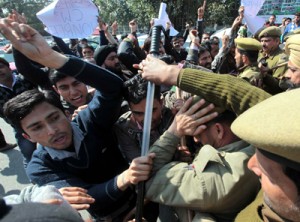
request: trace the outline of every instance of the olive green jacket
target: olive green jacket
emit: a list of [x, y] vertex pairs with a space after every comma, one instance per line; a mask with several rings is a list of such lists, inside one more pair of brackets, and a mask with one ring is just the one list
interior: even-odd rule
[[281, 218], [264, 203], [263, 196], [263, 191], [261, 190], [258, 194], [256, 198], [249, 206], [239, 213], [237, 217], [235, 218], [235, 222], [284, 222], [285, 220]]
[[[269, 56], [265, 57], [261, 51], [258, 58], [258, 62], [259, 61], [263, 58], [266, 60], [268, 68], [272, 69], [272, 68], [288, 61], [288, 57], [283, 50], [278, 47], [277, 49], [272, 52]], [[287, 65], [276, 68], [275, 67], [272, 71], [272, 75], [274, 78], [278, 78], [282, 77], [287, 69]]]
[[200, 70], [188, 69], [184, 69], [180, 71], [180, 73], [177, 82], [177, 86], [183, 90], [202, 97], [208, 101], [214, 104], [219, 107], [223, 107], [228, 110], [230, 110], [238, 115], [239, 115], [251, 107], [264, 100], [272, 96], [263, 90], [253, 86], [246, 81], [240, 78], [235, 77], [230, 75], [223, 74], [221, 75], [207, 72]]
[[263, 83], [263, 77], [258, 67], [254, 65], [250, 65], [252, 66], [246, 66], [239, 70], [240, 71], [238, 75], [239, 78], [242, 78], [246, 80], [252, 84], [252, 85], [257, 86], [259, 82]]
[[[250, 203], [254, 198], [260, 186], [259, 181], [255, 174], [247, 168], [247, 163], [249, 159], [254, 153], [254, 148], [242, 140], [230, 144], [218, 149], [216, 149], [209, 145], [203, 146], [191, 164], [180, 162], [170, 162], [176, 150], [180, 139], [167, 131], [160, 138], [151, 148], [149, 152], [157, 153], [153, 165], [153, 172], [156, 173], [147, 183], [147, 190], [146, 197], [155, 202], [161, 203], [170, 206], [184, 208], [194, 209], [197, 216], [198, 212], [210, 213], [217, 221], [231, 221], [235, 218], [236, 214]], [[187, 221], [187, 215], [183, 213], [180, 217], [180, 221]]]

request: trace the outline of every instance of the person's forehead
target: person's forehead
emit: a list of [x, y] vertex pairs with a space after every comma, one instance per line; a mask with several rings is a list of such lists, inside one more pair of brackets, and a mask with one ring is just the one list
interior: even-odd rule
[[32, 111], [28, 114], [20, 121], [23, 128], [26, 129], [27, 127], [39, 122], [43, 121], [52, 114], [55, 113], [63, 114], [62, 110], [47, 102], [43, 102], [33, 107]]
[[114, 52], [110, 52], [107, 56], [106, 58], [113, 57], [117, 55], [117, 53], [113, 51]]
[[68, 76], [56, 82], [56, 86], [58, 87], [64, 85], [70, 85], [74, 83], [75, 82], [79, 82], [78, 80], [71, 76]]
[[271, 41], [275, 39], [271, 37], [270, 37], [262, 37], [261, 36], [260, 41]]
[[275, 175], [282, 174], [283, 174], [283, 170], [282, 165], [267, 157], [261, 152], [260, 153], [259, 149], [256, 149], [256, 155], [258, 163], [261, 168], [263, 173], [270, 176], [271, 177], [275, 177]]
[[202, 59], [206, 59], [204, 58], [210, 57], [210, 53], [208, 51], [204, 51], [204, 52], [200, 54], [199, 58]]
[[[145, 112], [146, 98], [145, 98], [143, 99], [139, 102], [140, 103], [135, 104], [131, 102], [129, 102], [130, 107], [132, 110], [141, 111]], [[156, 98], [154, 98], [153, 103], [153, 109], [157, 108], [157, 107], [161, 106], [160, 100], [159, 100]]]

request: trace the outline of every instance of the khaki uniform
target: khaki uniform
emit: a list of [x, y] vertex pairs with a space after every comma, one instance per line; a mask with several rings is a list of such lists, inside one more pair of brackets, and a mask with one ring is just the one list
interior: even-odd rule
[[248, 66], [244, 67], [239, 70], [241, 72], [238, 75], [239, 78], [242, 78], [246, 80], [252, 84], [252, 85], [257, 86], [257, 83], [261, 82], [262, 84], [263, 78], [258, 67], [253, 65], [254, 66]]
[[[262, 52], [261, 51], [258, 58], [258, 62], [259, 61], [264, 58], [266, 60], [268, 67], [269, 68], [271, 69], [276, 66], [280, 64], [284, 63], [288, 61], [288, 57], [283, 50], [278, 47], [277, 49], [268, 56], [264, 56]], [[287, 69], [287, 65], [283, 66], [273, 69], [271, 74], [273, 77], [278, 79], [279, 78], [283, 76]]]
[[281, 218], [264, 203], [263, 196], [263, 191], [261, 190], [258, 194], [255, 200], [243, 210], [241, 211], [235, 219], [235, 222], [269, 222], [271, 221], [282, 222], [286, 221]]
[[[256, 195], [260, 185], [258, 179], [247, 167], [247, 163], [249, 159], [254, 153], [254, 148], [243, 141], [238, 141], [218, 149], [208, 145], [202, 147], [191, 164], [180, 162], [170, 162], [177, 148], [177, 144], [181, 141], [175, 135], [165, 132], [163, 136], [152, 146], [149, 152], [154, 152], [157, 156], [154, 158], [153, 171], [157, 173], [146, 184], [147, 190], [146, 197], [155, 202], [175, 207], [194, 209], [195, 218], [200, 222], [200, 216], [203, 212], [211, 214], [217, 221], [232, 221], [237, 213], [245, 207]], [[184, 214], [180, 209], [180, 221], [188, 221], [187, 209]]]

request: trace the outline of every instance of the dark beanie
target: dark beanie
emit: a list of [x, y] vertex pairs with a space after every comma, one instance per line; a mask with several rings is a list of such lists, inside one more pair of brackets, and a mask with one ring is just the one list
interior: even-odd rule
[[6, 205], [3, 199], [0, 199], [0, 221], [3, 222], [34, 222], [32, 221], [39, 222], [83, 222], [83, 220], [80, 216], [76, 211], [72, 211], [65, 207], [58, 205], [51, 204], [35, 203], [26, 203], [11, 205]]
[[7, 66], [9, 67], [9, 64], [4, 58], [0, 57], [0, 63], [2, 63]]
[[97, 48], [94, 54], [94, 58], [96, 62], [96, 64], [101, 67], [104, 62], [106, 58], [111, 52], [116, 52], [117, 54], [117, 48], [113, 45], [106, 45], [102, 46], [99, 46], [101, 47]]

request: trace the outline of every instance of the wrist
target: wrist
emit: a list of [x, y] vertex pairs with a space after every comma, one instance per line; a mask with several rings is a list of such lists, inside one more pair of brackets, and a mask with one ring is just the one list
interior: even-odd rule
[[177, 79], [179, 75], [181, 68], [176, 65], [168, 65], [166, 69], [166, 73], [169, 73], [169, 75], [167, 75], [167, 79], [164, 82], [164, 84], [169, 85], [176, 85], [177, 83]]
[[[51, 53], [46, 57], [48, 59], [38, 59], [35, 61], [47, 67], [55, 69], [58, 69], [62, 67], [66, 64], [69, 59], [68, 57], [62, 54], [55, 51], [54, 51]], [[44, 57], [43, 57], [41, 58], [46, 58]]]
[[192, 45], [193, 44], [199, 48], [200, 46], [199, 41], [192, 41]]
[[121, 174], [118, 176], [117, 181], [117, 185], [119, 189], [123, 191], [127, 189], [130, 184], [130, 182], [127, 178], [127, 170], [125, 171]]
[[177, 137], [180, 138], [183, 136], [181, 135], [180, 134], [177, 130], [176, 128], [177, 128], [176, 124], [174, 124], [175, 118], [172, 124], [171, 124], [167, 131]]

